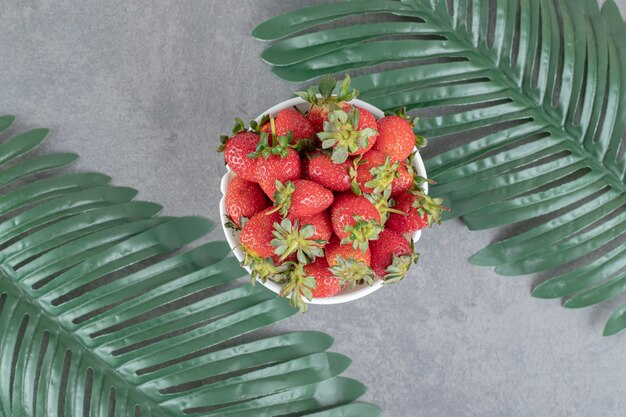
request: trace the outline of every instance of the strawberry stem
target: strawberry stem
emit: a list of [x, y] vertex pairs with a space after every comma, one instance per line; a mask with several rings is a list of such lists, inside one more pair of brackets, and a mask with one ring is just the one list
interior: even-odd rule
[[271, 114], [270, 117], [270, 122], [272, 138], [272, 146], [276, 146], [276, 133], [275, 120], [273, 116]]
[[398, 214], [403, 216], [407, 216], [408, 214], [402, 211], [396, 209], [390, 208], [385, 208], [384, 211], [388, 213], [393, 213]]

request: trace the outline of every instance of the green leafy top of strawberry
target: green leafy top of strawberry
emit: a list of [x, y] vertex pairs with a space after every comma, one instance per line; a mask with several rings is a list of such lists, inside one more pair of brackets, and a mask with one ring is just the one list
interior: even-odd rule
[[260, 136], [261, 138], [257, 146], [256, 150], [248, 155], [249, 158], [255, 158], [262, 157], [266, 159], [273, 155], [279, 155], [283, 158], [286, 158], [289, 154], [289, 147], [294, 147], [290, 145], [292, 138], [291, 132], [290, 131], [285, 135], [277, 137], [271, 144], [269, 140], [270, 135], [266, 132], [262, 132]]
[[[245, 123], [242, 119], [237, 117], [235, 121], [234, 127], [232, 129], [232, 134], [235, 135], [239, 133], [247, 131]], [[220, 135], [220, 144], [216, 151], [220, 152], [224, 152], [227, 143], [231, 136], [225, 135]]]
[[351, 80], [350, 76], [346, 74], [345, 78], [341, 81], [336, 97], [332, 94], [337, 85], [337, 81], [334, 77], [330, 76], [323, 77], [320, 81], [317, 89], [322, 97], [318, 97], [315, 87], [311, 85], [307, 87], [306, 91], [296, 91], [295, 94], [304, 100], [314, 105], [327, 105], [339, 103], [345, 101], [349, 101], [357, 97], [359, 93], [359, 91], [355, 89], [350, 89], [350, 84]]
[[[226, 221], [224, 224], [225, 227], [234, 231], [241, 231], [243, 224], [240, 228], [237, 224], [230, 216], [225, 214], [224, 216]], [[247, 220], [248, 219], [244, 217], [240, 218], [243, 219]]]
[[351, 226], [346, 226], [344, 230], [350, 234], [341, 240], [341, 244], [352, 244], [353, 249], [360, 249], [363, 253], [369, 248], [369, 240], [375, 240], [383, 229], [383, 227], [376, 219], [364, 220], [361, 216], [355, 215], [354, 218], [356, 222]]
[[[260, 139], [255, 151], [247, 155], [250, 158], [255, 158], [262, 157], [266, 159], [273, 155], [279, 155], [283, 158], [286, 158], [289, 154], [289, 148], [292, 148], [298, 152], [303, 149], [309, 149], [312, 145], [312, 141], [307, 139], [302, 139], [293, 144], [293, 134], [291, 131], [287, 131], [284, 135], [277, 135], [276, 131], [275, 120], [271, 115], [263, 116], [261, 125], [265, 123], [269, 120], [271, 128], [271, 134], [267, 132], [260, 132]], [[254, 122], [250, 122], [254, 124], [254, 128], [258, 129], [259, 125]]]
[[392, 263], [387, 267], [386, 272], [387, 272], [383, 279], [385, 284], [393, 283], [401, 281], [405, 276], [412, 264], [417, 264], [419, 258], [419, 254], [414, 251], [414, 244], [412, 241], [411, 244], [412, 251], [410, 254], [406, 255], [399, 256], [394, 253], [392, 256]]
[[290, 263], [290, 269], [287, 277], [287, 281], [281, 290], [280, 295], [282, 297], [289, 297], [292, 307], [297, 308], [303, 313], [307, 311], [308, 305], [303, 299], [303, 297], [310, 301], [314, 297], [312, 292], [316, 287], [316, 281], [314, 277], [306, 274], [303, 264]]
[[373, 194], [365, 194], [365, 197], [372, 203], [379, 213], [381, 220], [381, 224], [384, 224], [388, 218], [390, 213], [395, 213], [406, 216], [406, 213], [392, 208], [395, 206], [395, 200], [391, 196], [391, 188], [386, 188], [383, 193]]
[[278, 180], [275, 181], [276, 186], [276, 190], [274, 194], [274, 203], [275, 207], [272, 212], [278, 211], [284, 217], [288, 215], [288, 212], [291, 205], [291, 198], [295, 190], [295, 184], [291, 181], [287, 181], [284, 185]]
[[234, 134], [240, 133], [248, 130], [245, 123], [242, 119], [237, 117], [236, 119], [235, 117], [235, 123], [233, 127], [232, 132]]
[[[255, 133], [260, 134], [260, 127], [270, 119], [268, 114], [262, 116], [260, 124], [253, 120], [249, 123], [250, 127], [248, 128], [245, 123], [241, 118], [237, 117], [236, 116], [234, 125], [231, 131], [233, 135], [249, 131]], [[220, 144], [216, 151], [220, 152], [224, 152], [227, 143], [231, 136], [221, 135], [220, 138]]]
[[373, 285], [375, 281], [375, 273], [366, 263], [352, 259], [347, 259], [338, 255], [335, 261], [335, 265], [329, 268], [332, 273], [339, 280], [341, 288], [348, 289], [354, 289], [358, 283], [364, 282], [369, 285]]
[[242, 266], [248, 266], [251, 270], [251, 283], [254, 285], [257, 279], [261, 280], [264, 284], [269, 279], [278, 283], [283, 282], [286, 278], [286, 274], [289, 269], [289, 265], [285, 264], [276, 265], [271, 258], [262, 258], [246, 252], [246, 255], [242, 264]]
[[420, 188], [409, 192], [417, 197], [411, 206], [417, 209], [418, 216], [425, 216], [430, 228], [434, 223], [441, 224], [441, 213], [444, 211], [449, 211], [449, 208], [443, 206], [443, 199], [439, 198], [433, 198], [428, 195]]
[[354, 194], [358, 196], [362, 195], [362, 192], [360, 188], [360, 185], [357, 179], [358, 175], [358, 168], [362, 163], [363, 155], [360, 155], [352, 160], [352, 167], [350, 167], [349, 173], [351, 180], [351, 189]]
[[419, 175], [416, 171], [415, 166], [415, 162], [414, 162], [417, 151], [414, 151], [408, 156], [406, 164], [406, 168], [413, 178], [413, 183], [410, 190], [423, 190], [423, 186], [425, 183], [432, 184], [436, 184], [436, 181], [429, 179]]
[[432, 185], [436, 184], [436, 181], [429, 179], [426, 178], [417, 174], [413, 168], [414, 167], [410, 167], [410, 171], [413, 175], [414, 182], [413, 180], [412, 190], [418, 190], [423, 191], [424, 189], [423, 185], [426, 183]]
[[384, 191], [391, 188], [391, 185], [394, 180], [400, 176], [398, 170], [401, 163], [397, 161], [392, 163], [390, 156], [387, 154], [384, 164], [379, 166], [374, 167], [369, 170], [373, 177], [371, 180], [366, 182], [365, 186], [373, 189], [374, 194], [382, 193]]
[[263, 125], [267, 123], [270, 119], [270, 114], [266, 114], [261, 117], [261, 119], [258, 123], [254, 120], [250, 121], [250, 130], [253, 132], [258, 133], [262, 132], [260, 130]]
[[293, 181], [288, 181], [283, 185], [279, 180], [275, 180], [274, 184], [276, 191], [272, 194], [275, 207], [271, 212], [279, 211], [283, 218], [289, 214], [293, 218], [311, 216], [316, 214], [328, 208], [332, 203], [334, 198], [332, 192], [315, 182], [309, 180], [297, 179]]
[[315, 258], [324, 256], [323, 246], [327, 241], [312, 239], [315, 233], [315, 227], [312, 225], [306, 225], [300, 229], [298, 219], [292, 223], [287, 217], [279, 223], [275, 223], [273, 234], [275, 237], [271, 242], [272, 246], [276, 247], [275, 251], [276, 255], [280, 256], [281, 261], [286, 259], [290, 256], [295, 253], [298, 262], [304, 265], [314, 261]]
[[333, 162], [338, 163], [342, 163], [346, 161], [349, 155], [363, 149], [367, 149], [370, 138], [377, 135], [376, 129], [368, 128], [358, 130], [359, 113], [358, 108], [354, 107], [347, 113], [342, 110], [334, 110], [329, 113], [328, 120], [324, 122], [324, 131], [318, 133], [319, 140], [322, 140], [322, 148], [326, 149], [333, 148], [332, 157]]
[[414, 167], [414, 162], [417, 152], [416, 150], [412, 152], [411, 152], [407, 158], [406, 162], [407, 168], [414, 176], [416, 175]]
[[385, 116], [397, 116], [402, 118], [408, 121], [411, 126], [411, 127], [415, 127], [419, 119], [419, 117], [414, 117], [406, 113], [406, 107], [401, 107], [397, 109], [392, 111], [388, 111], [384, 112]]
[[418, 148], [422, 148], [426, 146], [427, 146], [428, 142], [426, 138], [420, 135], [415, 134], [415, 146]]

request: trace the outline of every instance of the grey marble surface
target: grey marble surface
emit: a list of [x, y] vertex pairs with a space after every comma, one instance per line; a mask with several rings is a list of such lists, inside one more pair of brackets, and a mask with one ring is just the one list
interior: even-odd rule
[[[0, 113], [16, 114], [19, 128], [46, 126], [53, 131], [47, 149], [81, 153], [78, 169], [98, 170], [113, 175], [115, 183], [139, 188], [140, 198], [164, 204], [166, 213], [176, 215], [201, 214], [218, 222], [219, 180], [225, 169], [215, 149], [219, 134], [227, 131], [235, 114], [250, 119], [273, 104], [290, 96], [294, 87], [278, 80], [258, 58], [263, 46], [248, 35], [255, 24], [287, 8], [305, 5], [308, 1], [117, 1], [3, 1], [0, 9], [2, 53]], [[280, 324], [281, 329], [318, 329], [336, 336], [336, 350], [350, 356], [354, 362], [348, 373], [370, 386], [365, 399], [380, 404], [386, 417], [435, 416], [622, 416], [626, 411], [626, 335], [602, 339], [601, 329], [613, 305], [570, 311], [561, 308], [558, 303], [533, 299], [529, 293], [534, 278], [499, 277], [489, 269], [472, 266], [465, 260], [476, 251], [504, 234], [500, 230], [469, 233], [459, 221], [453, 221], [425, 234], [419, 244], [422, 262], [405, 282], [348, 305], [312, 308], [309, 313]], [[210, 237], [220, 240], [222, 232], [217, 228]], [[626, 1], [619, 0], [621, 10], [626, 10]]]

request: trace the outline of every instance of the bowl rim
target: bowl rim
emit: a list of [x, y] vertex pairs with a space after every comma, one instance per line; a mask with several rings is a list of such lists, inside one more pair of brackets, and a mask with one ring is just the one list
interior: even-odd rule
[[[240, 263], [244, 260], [245, 255], [239, 245], [238, 233], [234, 233], [233, 230], [226, 227], [226, 216], [225, 199], [229, 184], [236, 175], [226, 164], [226, 172], [221, 179], [220, 188], [222, 195], [219, 204], [220, 222], [227, 241], [233, 253]], [[310, 304], [325, 305], [340, 304], [357, 300], [373, 293], [384, 286], [383, 280], [377, 279], [375, 283], [371, 286], [365, 285], [358, 286], [354, 289], [339, 293], [330, 297], [318, 298], [314, 298], [310, 301], [303, 298], [304, 301]], [[259, 124], [262, 117], [267, 114], [275, 114], [282, 110], [296, 106], [309, 104], [300, 97], [295, 97], [277, 104], [260, 114], [255, 120]], [[366, 110], [373, 114], [378, 119], [384, 117], [384, 112], [368, 103], [358, 99], [352, 99], [349, 103]], [[425, 166], [418, 149], [414, 148], [416, 152], [414, 159], [414, 167], [419, 175], [427, 178]], [[258, 279], [256, 280], [273, 292], [279, 294], [282, 286], [269, 280], [264, 283]], [[421, 236], [421, 231], [418, 231], [411, 236], [416, 244]], [[428, 184], [424, 183], [424, 191], [428, 194]], [[250, 275], [251, 272], [250, 267], [242, 266]]]

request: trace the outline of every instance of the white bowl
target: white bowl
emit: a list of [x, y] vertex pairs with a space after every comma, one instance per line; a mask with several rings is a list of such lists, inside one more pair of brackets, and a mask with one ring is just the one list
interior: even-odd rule
[[[226, 218], [225, 197], [230, 183], [236, 175], [227, 165], [227, 171], [224, 175], [221, 182], [221, 191], [223, 195], [220, 201], [219, 207], [223, 230], [227, 240], [236, 258], [241, 262], [245, 259], [244, 251], [240, 248], [239, 233], [232, 230], [226, 227]], [[366, 296], [380, 289], [383, 285], [383, 280], [376, 280], [375, 284], [371, 286], [365, 285], [358, 286], [351, 290], [345, 290], [331, 297], [319, 298], [313, 298], [311, 301], [305, 300], [311, 304], [338, 304], [353, 301]], [[256, 118], [257, 124], [261, 119], [264, 114], [275, 114], [282, 110], [287, 108], [296, 107], [302, 111], [308, 110], [309, 104], [299, 97], [296, 97], [285, 101], [274, 106], [264, 112]], [[379, 109], [361, 100], [356, 99], [349, 102], [370, 112], [378, 119], [383, 117], [384, 113]], [[427, 178], [425, 167], [418, 151], [416, 152], [414, 160], [414, 166], [418, 174], [423, 177]], [[272, 291], [278, 294], [282, 287], [277, 283], [267, 280], [263, 285]], [[421, 235], [421, 230], [411, 236], [416, 243]], [[428, 184], [424, 183], [425, 192], [428, 192]], [[250, 274], [251, 272], [249, 267], [244, 267]]]

